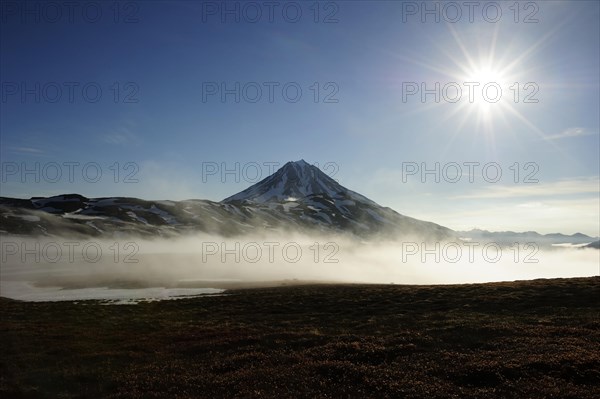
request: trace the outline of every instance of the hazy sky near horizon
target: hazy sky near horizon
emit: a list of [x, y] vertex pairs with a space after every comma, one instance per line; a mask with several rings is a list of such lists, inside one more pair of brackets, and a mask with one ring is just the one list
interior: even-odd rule
[[449, 2], [351, 1], [200, 2], [190, 1], [84, 1], [73, 6], [68, 2], [22, 2], [2, 0], [0, 11], [0, 153], [2, 164], [2, 196], [26, 197], [76, 192], [87, 196], [131, 196], [149, 199], [203, 198], [218, 201], [250, 186], [287, 161], [303, 159], [318, 165], [341, 184], [403, 214], [435, 222], [451, 228], [600, 234], [600, 114], [600, 3], [596, 1]]

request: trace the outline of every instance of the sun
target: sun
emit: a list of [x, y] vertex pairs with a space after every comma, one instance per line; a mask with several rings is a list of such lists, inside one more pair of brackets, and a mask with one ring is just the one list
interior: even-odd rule
[[535, 50], [539, 42], [530, 47], [517, 52], [518, 42], [507, 46], [498, 46], [499, 27], [495, 27], [493, 31], [486, 35], [482, 34], [480, 39], [467, 41], [462, 38], [454, 27], [448, 26], [450, 34], [453, 40], [444, 44], [449, 49], [442, 52], [451, 60], [447, 74], [450, 80], [456, 81], [462, 88], [462, 96], [456, 107], [450, 111], [450, 115], [462, 115], [460, 126], [466, 123], [472, 124], [479, 130], [491, 134], [501, 126], [517, 120], [531, 127], [531, 123], [520, 113], [522, 98], [524, 94], [523, 87], [534, 66], [524, 60]]
[[[434, 47], [439, 55], [426, 60], [413, 58], [398, 54], [395, 56], [426, 70], [427, 79], [420, 82], [412, 82], [418, 91], [417, 83], [421, 84], [421, 102], [428, 104], [413, 112], [428, 112], [432, 109], [440, 110], [439, 127], [447, 130], [452, 125], [452, 136], [455, 137], [469, 130], [475, 136], [484, 136], [491, 146], [504, 135], [524, 127], [542, 138], [546, 136], [530, 117], [537, 114], [533, 104], [540, 102], [541, 88], [537, 81], [544, 80], [543, 69], [535, 63], [534, 54], [551, 38], [558, 28], [531, 44], [525, 45], [515, 38], [509, 41], [503, 40], [501, 46], [497, 44], [500, 33], [500, 25], [495, 25], [491, 31], [476, 26], [471, 30], [465, 30], [463, 36], [459, 35], [458, 28], [447, 24], [449, 34], [447, 40], [440, 40]], [[437, 90], [435, 97], [431, 94], [431, 90]], [[480, 34], [474, 34], [478, 29], [482, 29]], [[431, 98], [437, 99], [432, 103]]]
[[501, 84], [505, 81], [505, 77], [503, 76], [502, 72], [497, 69], [487, 65], [483, 65], [481, 66], [477, 66], [474, 68], [467, 74], [465, 79], [483, 84], [491, 82]]
[[483, 60], [471, 60], [471, 64], [468, 68], [464, 68], [460, 77], [463, 81], [463, 85], [467, 90], [464, 100], [466, 101], [467, 111], [475, 111], [481, 119], [489, 119], [499, 114], [506, 105], [506, 101], [510, 93], [510, 77], [505, 70], [500, 66], [495, 66]]

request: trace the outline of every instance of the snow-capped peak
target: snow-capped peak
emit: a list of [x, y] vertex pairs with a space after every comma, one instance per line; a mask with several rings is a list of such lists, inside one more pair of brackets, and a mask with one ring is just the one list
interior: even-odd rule
[[318, 168], [301, 159], [295, 162], [289, 162], [284, 165], [272, 175], [241, 192], [225, 199], [223, 202], [240, 201], [246, 200], [258, 203], [287, 201], [290, 197], [299, 200], [310, 195], [325, 195], [332, 198], [347, 197], [363, 202], [374, 203], [361, 195], [345, 188]]

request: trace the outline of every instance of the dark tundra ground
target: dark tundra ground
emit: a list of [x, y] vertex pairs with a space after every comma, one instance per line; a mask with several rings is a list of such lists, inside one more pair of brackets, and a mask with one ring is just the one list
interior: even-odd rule
[[306, 397], [507, 398], [600, 398], [600, 277], [448, 286], [316, 285], [231, 290], [229, 295], [109, 307], [96, 302], [74, 303], [24, 303], [0, 298], [1, 321], [0, 342], [0, 396], [4, 398], [73, 398]]

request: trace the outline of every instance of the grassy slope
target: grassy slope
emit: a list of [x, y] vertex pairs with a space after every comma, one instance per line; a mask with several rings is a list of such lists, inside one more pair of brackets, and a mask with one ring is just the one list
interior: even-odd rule
[[105, 306], [95, 303], [23, 303], [0, 298], [0, 396], [8, 398], [27, 397], [287, 397], [528, 398], [600, 398], [600, 278], [546, 280], [478, 285], [422, 286], [315, 285], [230, 291], [232, 295], [123, 306]]

